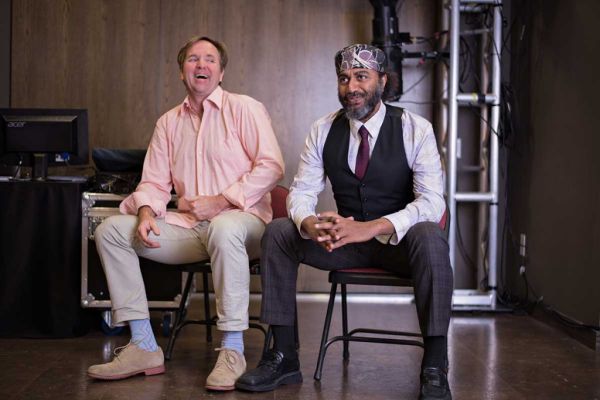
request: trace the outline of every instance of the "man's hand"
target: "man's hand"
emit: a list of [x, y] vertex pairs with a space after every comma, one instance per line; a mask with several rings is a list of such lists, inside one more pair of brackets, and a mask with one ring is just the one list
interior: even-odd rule
[[302, 230], [309, 236], [311, 240], [315, 241], [328, 251], [330, 251], [328, 247], [331, 243], [333, 239], [330, 233], [326, 230], [316, 228], [320, 221], [316, 216], [309, 216], [304, 219], [301, 224]]
[[188, 203], [190, 211], [198, 221], [210, 220], [230, 205], [229, 201], [222, 195], [217, 195], [215, 196], [200, 196], [188, 197], [184, 199]]
[[142, 241], [143, 245], [149, 248], [160, 248], [160, 243], [150, 240], [148, 235], [151, 230], [155, 235], [160, 236], [160, 231], [156, 223], [155, 214], [152, 209], [148, 206], [142, 206], [138, 211], [138, 219], [139, 219], [136, 233], [138, 238]]
[[349, 217], [345, 218], [334, 212], [330, 211], [318, 214], [319, 222], [315, 226], [316, 229], [322, 230], [328, 232], [332, 239], [327, 245], [326, 249], [330, 252], [347, 244], [351, 243], [366, 242], [381, 234], [390, 234], [394, 232], [394, 228], [391, 222], [384, 218], [366, 222], [354, 221], [354, 217]]

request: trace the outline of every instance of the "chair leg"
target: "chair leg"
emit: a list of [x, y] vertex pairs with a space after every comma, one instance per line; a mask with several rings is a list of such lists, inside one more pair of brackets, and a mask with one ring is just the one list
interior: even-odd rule
[[209, 288], [208, 279], [208, 275], [207, 271], [202, 273], [203, 281], [204, 308], [206, 328], [206, 339], [208, 343], [212, 342], [212, 320], [210, 310]]
[[169, 360], [171, 359], [173, 348], [179, 332], [183, 326], [184, 315], [186, 314], [186, 310], [190, 289], [192, 285], [194, 274], [193, 272], [189, 272], [184, 288], [177, 313], [176, 319], [174, 323], [173, 328], [170, 335], [169, 340], [165, 354], [165, 358]]
[[318, 381], [321, 379], [323, 363], [326, 351], [326, 343], [329, 335], [329, 331], [331, 322], [332, 313], [335, 301], [335, 297], [337, 289], [337, 283], [332, 282], [329, 301], [326, 315], [320, 347], [317, 365], [315, 370], [314, 379]]
[[[347, 299], [346, 284], [341, 284], [341, 292], [342, 314], [342, 320], [343, 336], [346, 338], [348, 334], [348, 327], [347, 304]], [[344, 338], [343, 342], [343, 358], [346, 362], [349, 358], [349, 341], [345, 339]]]
[[297, 304], [296, 302], [295, 311], [295, 319], [294, 323], [295, 331], [295, 347], [297, 351], [298, 351], [300, 347], [299, 336], [298, 314], [297, 308]]

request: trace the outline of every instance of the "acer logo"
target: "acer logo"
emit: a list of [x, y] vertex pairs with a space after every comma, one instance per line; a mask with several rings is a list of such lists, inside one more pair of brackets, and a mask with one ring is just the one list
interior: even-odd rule
[[8, 128], [22, 128], [25, 126], [26, 122], [24, 121], [18, 121], [14, 122], [8, 122], [7, 125]]

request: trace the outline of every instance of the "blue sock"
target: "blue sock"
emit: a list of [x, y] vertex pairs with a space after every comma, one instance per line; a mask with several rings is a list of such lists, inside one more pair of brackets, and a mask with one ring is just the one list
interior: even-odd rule
[[226, 348], [235, 350], [243, 355], [244, 353], [243, 331], [223, 331], [223, 335], [221, 343], [221, 348]]
[[131, 341], [142, 349], [148, 351], [152, 352], [157, 350], [158, 346], [153, 333], [150, 323], [150, 319], [144, 319], [140, 320], [133, 320], [129, 321], [130, 328], [132, 337]]

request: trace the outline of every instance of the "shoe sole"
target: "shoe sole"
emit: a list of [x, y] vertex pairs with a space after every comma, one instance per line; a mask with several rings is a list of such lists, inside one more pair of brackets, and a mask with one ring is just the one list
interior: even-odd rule
[[164, 365], [162, 365], [157, 367], [136, 371], [130, 373], [117, 375], [109, 375], [111, 376], [104, 375], [100, 375], [88, 372], [88, 376], [96, 379], [103, 380], [119, 380], [134, 376], [139, 374], [143, 374], [147, 376], [154, 375], [163, 374], [166, 370]]
[[447, 394], [446, 396], [442, 398], [438, 397], [434, 397], [426, 396], [426, 397], [421, 395], [419, 396], [419, 400], [452, 400], [452, 398], [451, 394]]
[[207, 390], [216, 391], [230, 391], [235, 390], [235, 386], [234, 385], [228, 386], [219, 386], [205, 385], [205, 387]]
[[246, 391], [255, 392], [259, 392], [272, 391], [277, 387], [281, 385], [302, 383], [303, 381], [302, 375], [300, 371], [296, 371], [285, 374], [280, 377], [273, 383], [255, 386], [246, 385], [241, 383], [236, 382], [235, 387], [242, 390]]

